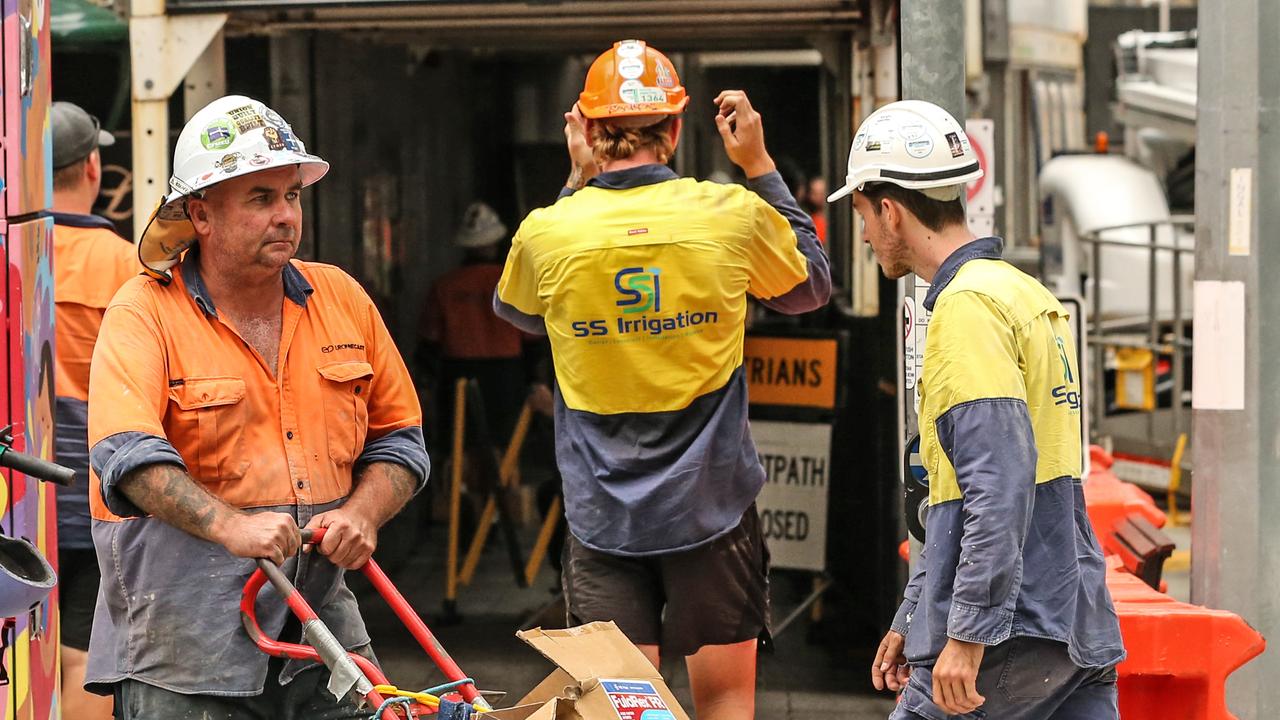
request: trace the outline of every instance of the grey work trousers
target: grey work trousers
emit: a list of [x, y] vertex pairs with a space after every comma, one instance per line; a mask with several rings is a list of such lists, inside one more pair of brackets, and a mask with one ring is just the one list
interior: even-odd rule
[[282, 665], [274, 658], [270, 665], [266, 685], [261, 695], [249, 697], [235, 697], [181, 694], [134, 680], [126, 680], [117, 684], [114, 691], [116, 720], [365, 720], [373, 713], [370, 709], [359, 710], [348, 700], [338, 704], [325, 688], [330, 674], [323, 667], [301, 671], [289, 684], [281, 686], [277, 680]]
[[908, 687], [903, 692], [898, 706], [890, 716], [890, 720], [1066, 720], [1118, 720], [1117, 676], [1114, 666], [1105, 668], [1080, 668], [1071, 661], [1065, 644], [1056, 641], [1025, 637], [1015, 637], [985, 651], [976, 683], [977, 689], [986, 702], [974, 712], [958, 716], [947, 715], [932, 702], [932, 676], [930, 667], [913, 667]]

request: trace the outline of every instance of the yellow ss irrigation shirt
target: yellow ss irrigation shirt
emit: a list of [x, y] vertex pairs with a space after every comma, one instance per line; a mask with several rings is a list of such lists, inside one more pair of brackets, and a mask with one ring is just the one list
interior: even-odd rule
[[776, 172], [751, 181], [752, 189], [679, 178], [665, 166], [651, 165], [599, 175], [585, 188], [529, 215], [519, 228], [495, 296], [495, 311], [525, 330], [549, 335], [557, 378], [557, 455], [565, 487], [566, 512], [570, 528], [584, 545], [605, 552], [638, 556], [697, 547], [734, 528], [761, 488], [764, 475], [748, 430], [746, 383], [742, 368], [744, 325], [748, 294], [781, 312], [800, 313], [825, 305], [830, 292], [829, 265], [808, 217], [798, 207]]

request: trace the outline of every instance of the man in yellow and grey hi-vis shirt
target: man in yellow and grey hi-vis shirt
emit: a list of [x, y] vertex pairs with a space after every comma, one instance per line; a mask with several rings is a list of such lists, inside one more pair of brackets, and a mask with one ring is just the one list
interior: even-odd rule
[[872, 664], [873, 684], [903, 693], [891, 720], [940, 720], [952, 716], [1009, 720], [1104, 720], [1118, 718], [1115, 665], [1125, 657], [1116, 615], [1105, 582], [1105, 564], [1085, 512], [1082, 486], [1080, 385], [1067, 311], [1040, 283], [1001, 260], [1002, 240], [993, 237], [978, 239], [968, 230], [960, 192], [982, 172], [962, 127], [944, 110], [927, 102], [905, 101], [884, 106], [862, 123], [851, 147], [848, 182], [829, 201], [854, 193], [854, 205], [882, 269], [892, 279], [913, 272], [931, 284], [923, 305], [932, 311], [919, 387], [922, 458], [930, 479], [925, 549], [901, 606]]
[[495, 296], [495, 311], [527, 331], [549, 334], [554, 358], [557, 448], [569, 527], [563, 583], [571, 623], [612, 620], [657, 664], [660, 652], [686, 657], [697, 714], [701, 720], [747, 719], [753, 716], [756, 642], [767, 626], [767, 555], [754, 505], [765, 477], [747, 427], [747, 384], [742, 370], [744, 325], [748, 295], [779, 311], [799, 314], [825, 305], [830, 293], [830, 268], [809, 219], [792, 198], [765, 149], [759, 114], [740, 90], [720, 93], [716, 121], [730, 159], [746, 173], [750, 189], [680, 178], [666, 166], [680, 136], [682, 112], [689, 101], [668, 58], [641, 41], [619, 41], [592, 64], [580, 99], [564, 118], [573, 171], [558, 203], [532, 212], [518, 230]]

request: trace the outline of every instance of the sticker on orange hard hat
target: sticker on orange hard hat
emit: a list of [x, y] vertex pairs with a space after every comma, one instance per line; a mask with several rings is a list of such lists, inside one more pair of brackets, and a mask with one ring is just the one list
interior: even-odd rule
[[638, 79], [643, 75], [644, 69], [644, 62], [637, 58], [624, 58], [618, 64], [618, 72], [620, 76], [626, 79]]
[[623, 82], [619, 88], [619, 98], [625, 102], [633, 105], [645, 103], [662, 103], [666, 101], [666, 92], [660, 88], [644, 86], [640, 80], [628, 80]]
[[620, 43], [616, 51], [617, 56], [621, 58], [638, 58], [643, 55], [645, 45], [642, 41], [628, 40]]
[[655, 69], [657, 78], [656, 83], [663, 88], [672, 88], [676, 85], [672, 74], [668, 69], [665, 64], [661, 62], [656, 62]]

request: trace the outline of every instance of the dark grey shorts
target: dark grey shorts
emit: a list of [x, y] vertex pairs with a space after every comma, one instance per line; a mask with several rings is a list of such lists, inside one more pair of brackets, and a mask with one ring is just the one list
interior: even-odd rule
[[61, 632], [61, 644], [82, 651], [88, 650], [99, 585], [101, 577], [95, 549], [59, 548], [58, 553], [58, 585]]
[[588, 549], [570, 534], [563, 553], [563, 582], [569, 624], [574, 625], [597, 621], [614, 621], [631, 641], [640, 645], [660, 645], [663, 655], [690, 656], [703, 646], [733, 644], [767, 636], [769, 608], [768, 555], [754, 504], [732, 531], [706, 545], [689, 551], [642, 557], [617, 556]]

